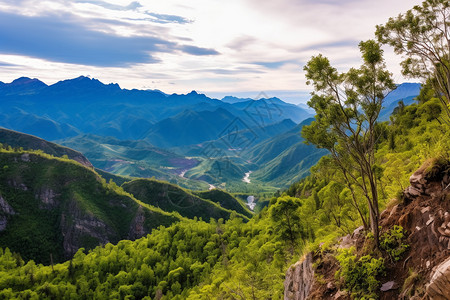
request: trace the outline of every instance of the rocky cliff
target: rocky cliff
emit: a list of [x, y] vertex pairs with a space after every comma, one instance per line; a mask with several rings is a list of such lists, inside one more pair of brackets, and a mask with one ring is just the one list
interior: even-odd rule
[[55, 262], [70, 258], [81, 247], [88, 249], [110, 242], [115, 243], [123, 239], [138, 239], [160, 225], [168, 225], [180, 218], [141, 203], [114, 184], [108, 184], [96, 173], [91, 169], [69, 161], [28, 152], [0, 152], [0, 248], [9, 247], [12, 251], [19, 252], [24, 259], [32, 259], [38, 262], [49, 263], [50, 253]]
[[[395, 225], [401, 225], [407, 232], [406, 242], [410, 246], [408, 250], [397, 263], [386, 258], [386, 275], [378, 279], [382, 285], [378, 294], [380, 299], [450, 299], [450, 162], [444, 161], [429, 161], [410, 177], [410, 186], [404, 191], [402, 199], [398, 199], [398, 204], [388, 208], [381, 213], [380, 224], [384, 233]], [[310, 253], [304, 260], [291, 267], [287, 272], [285, 284], [285, 299], [350, 299], [350, 295], [339, 286], [339, 282], [335, 282], [334, 274], [339, 269], [339, 265], [332, 253], [321, 254], [317, 253]], [[363, 251], [365, 234], [361, 234], [363, 228], [359, 228], [351, 235], [341, 238], [335, 248], [354, 246], [358, 252]], [[313, 264], [317, 266], [310, 272], [305, 272], [300, 270], [308, 270]]]

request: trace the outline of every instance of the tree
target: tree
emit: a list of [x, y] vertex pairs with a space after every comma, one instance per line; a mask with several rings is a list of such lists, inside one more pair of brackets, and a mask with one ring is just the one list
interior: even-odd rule
[[[302, 134], [307, 143], [329, 150], [334, 161], [340, 169], [353, 198], [354, 203], [358, 202], [356, 198], [358, 194], [355, 188], [359, 189], [367, 200], [369, 211], [371, 228], [378, 247], [378, 222], [379, 216], [377, 180], [374, 170], [375, 162], [375, 147], [381, 134], [377, 128], [377, 121], [386, 93], [395, 88], [391, 75], [386, 69], [380, 45], [371, 39], [359, 44], [364, 64], [358, 69], [351, 68], [347, 73], [339, 74], [337, 70], [331, 66], [329, 60], [320, 54], [312, 58], [304, 68], [306, 72], [307, 84], [313, 84], [315, 91], [307, 104], [316, 111], [315, 121], [308, 126], [303, 127]], [[360, 214], [360, 217], [364, 223], [364, 216]]]
[[288, 196], [283, 196], [278, 198], [277, 202], [270, 207], [270, 214], [271, 218], [279, 232], [282, 239], [290, 242], [292, 249], [297, 245], [297, 242], [300, 237], [303, 237], [303, 232], [300, 220], [300, 215], [298, 210], [301, 205], [300, 199]]
[[405, 56], [405, 60], [401, 63], [403, 70], [403, 74], [414, 78], [422, 78], [431, 83], [436, 94], [440, 100], [448, 117], [450, 118], [450, 31], [449, 27], [450, 23], [450, 4], [448, 0], [425, 0], [421, 6], [416, 6], [404, 14], [400, 14], [397, 18], [390, 18], [386, 24], [377, 26], [376, 35], [379, 41], [384, 44], [388, 44], [393, 47], [395, 52]]

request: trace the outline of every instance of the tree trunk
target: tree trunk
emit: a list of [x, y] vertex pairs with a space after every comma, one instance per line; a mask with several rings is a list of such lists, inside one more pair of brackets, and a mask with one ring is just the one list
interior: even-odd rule
[[378, 226], [379, 222], [379, 218], [378, 217], [373, 210], [370, 210], [370, 220], [372, 232], [374, 236], [374, 238], [375, 244], [377, 249], [379, 249], [379, 230]]

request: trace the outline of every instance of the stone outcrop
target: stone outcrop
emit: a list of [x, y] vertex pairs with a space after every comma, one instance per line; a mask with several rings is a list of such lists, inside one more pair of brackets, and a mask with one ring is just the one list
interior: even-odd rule
[[4, 198], [0, 195], [0, 232], [6, 229], [7, 224], [8, 220], [8, 215], [14, 215], [15, 213], [15, 211], [13, 209]]
[[445, 261], [438, 265], [434, 273], [431, 278], [430, 282], [426, 289], [428, 297], [434, 300], [446, 300], [450, 299], [450, 257], [445, 260]]
[[302, 300], [307, 299], [313, 285], [314, 281], [314, 273], [312, 265], [313, 261], [312, 253], [308, 253], [303, 260], [298, 262], [292, 266], [287, 270], [286, 277], [284, 284], [284, 300]]
[[[450, 300], [450, 162], [432, 161], [427, 163], [410, 177], [410, 186], [404, 190], [402, 199], [398, 199], [397, 203], [383, 211], [380, 216], [381, 235], [397, 225], [403, 227], [405, 234], [405, 242], [409, 247], [399, 261], [387, 261], [387, 254], [382, 252], [386, 259], [386, 276], [379, 278], [380, 284], [377, 295], [380, 300], [405, 299], [440, 300], [446, 299]], [[329, 253], [325, 253], [310, 255], [290, 268], [286, 274], [284, 299], [344, 300], [351, 299], [351, 295], [335, 282], [335, 274], [339, 267], [338, 263], [334, 256], [337, 250], [354, 246], [359, 255], [367, 253], [365, 249], [370, 244], [366, 241], [363, 228], [358, 228], [352, 233], [340, 238]], [[315, 269], [309, 269], [314, 261]], [[315, 280], [315, 274], [321, 280]]]
[[144, 226], [145, 220], [144, 212], [142, 206], [139, 206], [138, 211], [137, 209], [136, 215], [132, 221], [130, 231], [128, 235], [128, 239], [134, 240], [139, 238], [145, 235], [148, 231], [146, 231]]
[[102, 221], [90, 214], [88, 214], [78, 207], [76, 200], [71, 200], [68, 211], [70, 215], [63, 213], [61, 216], [61, 224], [60, 226], [63, 238], [63, 247], [65, 256], [68, 258], [75, 254], [78, 249], [84, 244], [84, 240], [88, 239], [95, 240], [96, 244], [104, 245], [110, 242], [110, 237], [114, 235], [110, 228]]
[[42, 187], [39, 191], [39, 192], [35, 194], [35, 198], [40, 200], [42, 204], [41, 206], [40, 204], [40, 208], [45, 208], [49, 209], [53, 208], [57, 205], [57, 201], [56, 198], [60, 195], [56, 193], [53, 189], [46, 187]]

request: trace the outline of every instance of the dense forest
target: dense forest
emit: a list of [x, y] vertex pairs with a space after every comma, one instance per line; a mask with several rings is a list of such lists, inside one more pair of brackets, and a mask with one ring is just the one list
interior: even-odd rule
[[[373, 223], [373, 193], [377, 195], [377, 211], [401, 202], [404, 190], [408, 187], [411, 174], [426, 162], [430, 168], [437, 164], [447, 164], [450, 160], [450, 126], [448, 97], [439, 90], [440, 76], [449, 76], [450, 72], [423, 74], [424, 83], [420, 94], [413, 105], [399, 104], [387, 122], [376, 122], [375, 107], [354, 101], [372, 81], [380, 83], [373, 99], [383, 100], [378, 93], [394, 87], [385, 68], [379, 44], [374, 41], [360, 43], [363, 60], [362, 68], [351, 70], [344, 76], [328, 66], [329, 62], [320, 56], [313, 58], [305, 68], [316, 90], [309, 104], [318, 112], [315, 122], [302, 132], [307, 141], [330, 151], [310, 171], [310, 175], [275, 194], [265, 208], [248, 220], [249, 212], [241, 206], [238, 213], [231, 213], [228, 219], [199, 219], [186, 213], [190, 219], [180, 217], [173, 224], [153, 229], [150, 234], [134, 241], [123, 240], [114, 245], [109, 243], [90, 250], [79, 249], [71, 260], [56, 264], [37, 264], [32, 260], [23, 261], [20, 253], [11, 252], [8, 248], [0, 250], [0, 298], [53, 299], [282, 299], [284, 290], [283, 283], [287, 269], [307, 252], [328, 249], [340, 237], [351, 233], [358, 227], [364, 224], [367, 238], [375, 243], [359, 261], [350, 250], [339, 251], [335, 256], [341, 267], [336, 274], [343, 289], [347, 289], [357, 299], [376, 298], [380, 285], [379, 277], [388, 259], [397, 260], [409, 246], [402, 243], [403, 228], [378, 228], [378, 223]], [[369, 122], [373, 122], [371, 145], [372, 149], [370, 170], [363, 174], [356, 168], [345, 168], [336, 161], [346, 164], [356, 163], [352, 157], [341, 154], [345, 150], [334, 147], [342, 144], [343, 135], [356, 128], [362, 130]], [[342, 114], [331, 109], [329, 92], [333, 87], [326, 86], [322, 74], [327, 74], [338, 83], [349, 84], [348, 79], [353, 80], [355, 89], [346, 90], [346, 103]], [[327, 126], [339, 119], [345, 123], [344, 114], [352, 114], [355, 118], [348, 122], [341, 135], [327, 135]], [[425, 15], [434, 9], [448, 11], [448, 1], [428, 1], [415, 10]], [[396, 20], [391, 18], [385, 27], [380, 26], [377, 31], [380, 41], [396, 46], [393, 40], [389, 41], [387, 31], [395, 32]], [[123, 195], [133, 191], [130, 183], [119, 186], [110, 181], [109, 185]], [[364, 186], [367, 174], [373, 177], [376, 189], [368, 196]], [[448, 58], [441, 63], [437, 63], [434, 68], [448, 70]], [[24, 149], [5, 148], [2, 152], [28, 153]], [[364, 138], [350, 135], [350, 144]], [[335, 120], [324, 120], [331, 110]], [[360, 262], [357, 276], [355, 261]], [[415, 18], [406, 13], [407, 21]], [[364, 119], [357, 114], [373, 117]], [[406, 68], [411, 67], [408, 62], [402, 65]], [[381, 70], [374, 75], [373, 70]]]

